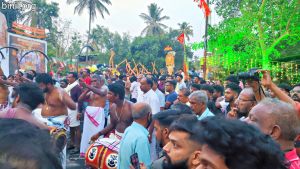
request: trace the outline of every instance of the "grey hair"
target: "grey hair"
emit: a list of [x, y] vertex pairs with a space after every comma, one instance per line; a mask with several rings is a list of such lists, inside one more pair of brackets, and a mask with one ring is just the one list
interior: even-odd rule
[[208, 99], [207, 93], [204, 91], [195, 91], [189, 95], [189, 99], [194, 98], [195, 98], [198, 103], [205, 103], [205, 105], [207, 105]]
[[188, 97], [191, 93], [190, 92], [187, 88], [183, 88], [179, 90], [182, 92], [183, 92], [184, 96]]
[[243, 93], [244, 93], [250, 96], [252, 98], [250, 99], [256, 101], [255, 94], [252, 88], [250, 87], [246, 88], [245, 88], [240, 92]]
[[92, 78], [97, 79], [98, 83], [99, 82], [105, 81], [104, 77], [100, 75], [94, 74], [92, 77]]
[[134, 103], [132, 114], [132, 116], [134, 120], [143, 118], [149, 114], [147, 113], [151, 113], [152, 112], [151, 109], [150, 105], [146, 103], [136, 103], [135, 105]]
[[262, 106], [265, 111], [273, 118], [274, 118], [274, 125], [278, 125], [281, 129], [281, 138], [286, 140], [293, 141], [296, 137], [299, 132], [299, 128], [300, 124], [299, 118], [297, 117], [297, 113], [295, 109], [291, 104], [278, 100], [278, 99], [267, 98], [263, 100], [256, 106]]

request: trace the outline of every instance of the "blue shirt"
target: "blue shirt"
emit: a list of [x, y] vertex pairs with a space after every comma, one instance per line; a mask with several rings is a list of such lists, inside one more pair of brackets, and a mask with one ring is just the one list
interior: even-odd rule
[[213, 116], [215, 115], [211, 112], [210, 111], [207, 107], [206, 110], [200, 115], [201, 116], [197, 115], [198, 120], [201, 120], [207, 117]]
[[177, 94], [174, 90], [173, 92], [167, 95], [166, 98], [166, 102], [169, 102], [173, 104], [173, 103], [177, 98]]
[[135, 122], [133, 122], [131, 126], [128, 127], [125, 131], [122, 139], [120, 145], [119, 153], [118, 158], [118, 169], [128, 169], [131, 164], [130, 160], [130, 156], [135, 153], [139, 154], [138, 155], [139, 163], [143, 163], [148, 167], [146, 168], [150, 168], [151, 162], [150, 150], [150, 146], [148, 138], [149, 133], [147, 129], [143, 126]]

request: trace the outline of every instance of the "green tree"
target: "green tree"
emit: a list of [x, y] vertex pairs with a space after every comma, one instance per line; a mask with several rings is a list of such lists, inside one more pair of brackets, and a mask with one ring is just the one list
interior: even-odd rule
[[157, 6], [157, 4], [153, 3], [148, 6], [148, 10], [149, 14], [141, 13], [139, 16], [144, 20], [147, 25], [142, 31], [142, 35], [146, 34], [147, 35], [160, 35], [164, 33], [164, 29], [168, 28], [167, 27], [167, 26], [161, 23], [164, 20], [171, 19], [167, 16], [161, 16], [162, 14], [163, 9]]
[[190, 41], [190, 36], [193, 36], [193, 30], [191, 25], [188, 24], [190, 23], [184, 22], [182, 23], [178, 23], [179, 29], [180, 27], [180, 32], [184, 33], [188, 41], [189, 39]]
[[228, 71], [232, 70], [243, 71], [252, 67], [257, 67], [267, 69], [273, 69], [272, 61], [274, 61], [279, 58], [283, 57], [282, 52], [290, 48], [294, 48], [298, 45], [299, 47], [300, 31], [300, 6], [299, 1], [295, 0], [287, 1], [283, 0], [265, 1], [267, 0], [257, 1], [246, 1], [232, 0], [228, 1], [236, 5], [230, 6], [226, 6], [226, 1], [222, 0], [214, 0], [214, 2], [218, 4], [217, 8], [222, 9], [219, 13], [224, 19], [217, 25], [210, 27], [209, 32], [209, 51], [213, 52], [213, 57], [210, 58], [211, 65], [222, 67]]
[[108, 10], [105, 5], [111, 5], [111, 1], [109, 0], [68, 0], [66, 1], [70, 4], [71, 3], [78, 2], [78, 5], [75, 7], [74, 12], [75, 13], [82, 14], [83, 10], [86, 8], [88, 9], [89, 13], [89, 21], [88, 38], [88, 43], [89, 41], [91, 29], [91, 24], [97, 16], [97, 10], [101, 15], [103, 19], [104, 17], [104, 13], [108, 14], [108, 15], [110, 14]]
[[59, 9], [58, 7], [58, 3], [52, 2], [49, 4], [45, 1], [47, 0], [31, 0], [30, 3], [32, 4], [36, 4], [35, 9], [32, 9], [22, 12], [20, 19], [24, 21], [24, 25], [25, 24], [35, 27], [42, 28], [51, 29], [53, 24], [53, 19], [58, 17], [58, 13]]

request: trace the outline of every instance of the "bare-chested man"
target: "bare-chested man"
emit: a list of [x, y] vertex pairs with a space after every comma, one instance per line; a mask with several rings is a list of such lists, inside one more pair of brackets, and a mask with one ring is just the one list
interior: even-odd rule
[[125, 130], [128, 126], [130, 126], [133, 121], [132, 114], [132, 108], [133, 104], [131, 102], [124, 99], [125, 95], [125, 91], [124, 86], [121, 85], [117, 83], [113, 83], [108, 86], [109, 89], [107, 97], [110, 102], [110, 124], [105, 128], [96, 134], [90, 139], [94, 141], [100, 137], [101, 136], [109, 136], [110, 132], [115, 134], [115, 138], [120, 140]]
[[55, 121], [60, 122], [64, 122], [64, 121], [68, 114], [68, 112], [67, 108], [74, 110], [76, 109], [76, 104], [72, 99], [64, 90], [57, 88], [53, 85], [53, 80], [49, 74], [45, 73], [41, 73], [36, 77], [36, 81], [45, 94], [45, 103], [42, 107], [42, 110], [41, 115], [45, 118], [53, 117], [57, 117], [58, 118], [54, 119]]
[[32, 112], [38, 105], [43, 103], [44, 101], [43, 93], [36, 84], [32, 83], [21, 83], [21, 84], [15, 87], [13, 92], [13, 96], [14, 100], [13, 103], [13, 108], [8, 109], [8, 111], [1, 113], [0, 112], [0, 117], [3, 118], [10, 118], [21, 119], [27, 121], [32, 124], [42, 129], [48, 129], [46, 125], [41, 122], [33, 116]]
[[83, 131], [81, 140], [80, 151], [80, 155], [83, 156], [86, 152], [89, 145], [90, 137], [96, 133], [104, 128], [105, 120], [105, 116], [104, 109], [106, 104], [108, 88], [104, 85], [104, 81], [105, 81], [103, 77], [98, 75], [93, 75], [91, 79], [91, 85], [87, 85], [84, 81], [83, 79], [79, 79], [80, 84], [84, 89], [84, 91], [79, 98], [78, 101], [81, 102], [85, 100], [90, 100], [89, 104], [86, 108], [84, 115]]

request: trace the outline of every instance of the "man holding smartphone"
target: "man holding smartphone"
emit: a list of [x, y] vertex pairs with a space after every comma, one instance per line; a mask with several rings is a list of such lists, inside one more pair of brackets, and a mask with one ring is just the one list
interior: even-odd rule
[[[138, 162], [143, 163], [148, 167], [146, 168], [150, 168], [151, 163], [150, 150], [150, 146], [148, 138], [149, 133], [147, 129], [151, 123], [152, 119], [151, 107], [148, 104], [144, 103], [136, 103], [133, 107], [132, 118], [133, 116], [134, 122], [126, 129], [122, 139], [120, 145], [118, 160], [118, 169], [127, 169], [131, 166], [129, 165], [134, 165], [140, 163]], [[135, 161], [135, 164], [130, 163]]]

